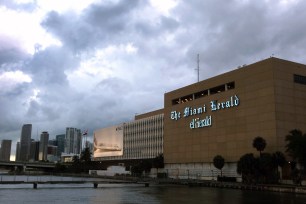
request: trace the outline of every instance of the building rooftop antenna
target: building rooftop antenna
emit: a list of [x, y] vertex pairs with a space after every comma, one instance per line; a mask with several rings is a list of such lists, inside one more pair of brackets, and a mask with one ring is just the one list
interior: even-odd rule
[[200, 69], [199, 62], [200, 62], [199, 58], [199, 54], [197, 54], [197, 69], [196, 67], [197, 73], [197, 82], [199, 82]]

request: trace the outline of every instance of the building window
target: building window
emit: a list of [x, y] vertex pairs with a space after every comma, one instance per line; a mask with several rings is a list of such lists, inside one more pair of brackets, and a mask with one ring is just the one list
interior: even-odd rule
[[220, 85], [222, 86], [218, 86], [210, 89], [210, 93], [211, 95], [214, 94], [222, 92], [226, 91], [225, 90], [225, 85]]
[[231, 82], [226, 84], [226, 89], [229, 90], [236, 88], [235, 87], [235, 82]]
[[[235, 82], [231, 82], [221, 85], [208, 89], [198, 92], [182, 97], [175, 99], [172, 100], [172, 105], [174, 105], [184, 103], [200, 98], [210, 95], [215, 94], [226, 91], [230, 90], [235, 89]], [[305, 81], [306, 83], [306, 80]]]
[[208, 90], [206, 90], [199, 92], [195, 93], [195, 99], [202, 98], [200, 97], [208, 96]]
[[181, 98], [181, 102], [184, 103], [190, 101], [194, 100], [193, 99], [193, 94], [191, 94], [186, 96], [185, 96]]
[[173, 100], [172, 101], [172, 105], [180, 104], [180, 100], [181, 102], [180, 98], [178, 98]]
[[294, 82], [297, 83], [301, 84], [306, 85], [306, 76], [305, 76], [294, 74]]

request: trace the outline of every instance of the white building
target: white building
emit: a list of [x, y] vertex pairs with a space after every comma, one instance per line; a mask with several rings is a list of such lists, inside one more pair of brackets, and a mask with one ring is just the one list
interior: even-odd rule
[[[109, 127], [94, 131], [94, 160], [98, 161], [105, 160], [121, 160], [144, 159], [149, 159], [154, 158], [163, 153], [163, 130], [164, 114], [156, 111], [153, 114], [149, 113], [141, 115], [136, 116], [134, 121], [121, 124], [117, 126]], [[113, 154], [107, 154], [103, 152], [107, 152], [106, 148], [99, 150], [101, 144], [105, 145], [105, 141], [116, 141], [116, 145], [120, 148], [123, 143], [123, 152], [114, 156], [108, 156]], [[109, 129], [112, 128], [113, 130], [111, 135]], [[119, 135], [118, 132], [122, 132], [122, 136]], [[113, 150], [108, 150], [115, 152], [114, 148]], [[118, 138], [121, 138], [121, 143]]]
[[70, 153], [75, 154], [80, 154], [81, 150], [81, 136], [82, 138], [81, 130], [76, 128], [71, 127], [67, 127], [66, 129], [65, 140], [65, 153], [70, 154]]
[[163, 123], [164, 115], [160, 114], [140, 119], [130, 122], [124, 124], [124, 135], [123, 139], [124, 149], [124, 159], [141, 159], [154, 158], [159, 155], [163, 153]]

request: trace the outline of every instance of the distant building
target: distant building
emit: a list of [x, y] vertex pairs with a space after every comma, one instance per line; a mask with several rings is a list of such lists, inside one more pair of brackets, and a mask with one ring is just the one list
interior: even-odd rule
[[49, 137], [49, 133], [45, 131], [41, 133], [39, 148], [39, 160], [47, 161], [48, 145]]
[[80, 156], [81, 155], [77, 154], [69, 153], [71, 154], [63, 153], [61, 155], [61, 161], [64, 162], [73, 162], [73, 158], [75, 157], [79, 158]]
[[22, 161], [28, 161], [30, 157], [30, 152], [31, 138], [32, 124], [24, 124], [22, 127], [20, 142], [20, 151], [19, 160]]
[[0, 160], [3, 161], [10, 161], [11, 150], [11, 146], [12, 140], [2, 140], [1, 144], [0, 153]]
[[55, 146], [57, 146], [57, 140], [55, 139], [50, 140], [48, 141], [48, 145]]
[[38, 141], [31, 140], [33, 141], [31, 141], [30, 156], [30, 160], [33, 161], [38, 161], [39, 157], [39, 146], [40, 142]]
[[17, 142], [16, 145], [16, 152], [15, 161], [20, 161], [20, 142]]
[[57, 146], [52, 145], [48, 145], [47, 158], [48, 161], [50, 162], [54, 162], [59, 160], [59, 157], [57, 155]]
[[60, 159], [62, 153], [65, 152], [65, 134], [60, 134], [62, 135], [56, 135], [57, 151], [57, 155]]
[[81, 150], [81, 136], [82, 138], [81, 130], [76, 128], [68, 127], [66, 128], [65, 143], [65, 153], [70, 154], [70, 153], [75, 154], [80, 154]]

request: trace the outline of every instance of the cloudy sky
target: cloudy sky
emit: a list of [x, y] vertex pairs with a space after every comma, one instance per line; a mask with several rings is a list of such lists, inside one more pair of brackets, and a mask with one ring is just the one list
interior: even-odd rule
[[240, 65], [252, 63], [273, 56], [306, 64], [306, 1], [298, 0], [207, 0], [203, 1], [195, 0], [85, 0], [0, 0], [0, 139], [13, 139], [13, 153], [16, 141], [20, 139], [20, 135], [22, 124], [33, 123], [32, 138], [37, 139], [37, 135], [44, 131], [48, 131], [52, 139], [57, 134], [65, 133], [65, 127], [75, 127], [86, 130], [92, 135], [94, 130], [132, 120], [136, 113], [142, 113], [162, 108], [164, 93], [196, 82], [197, 53], [200, 55], [200, 76], [201, 80], [229, 71]]

